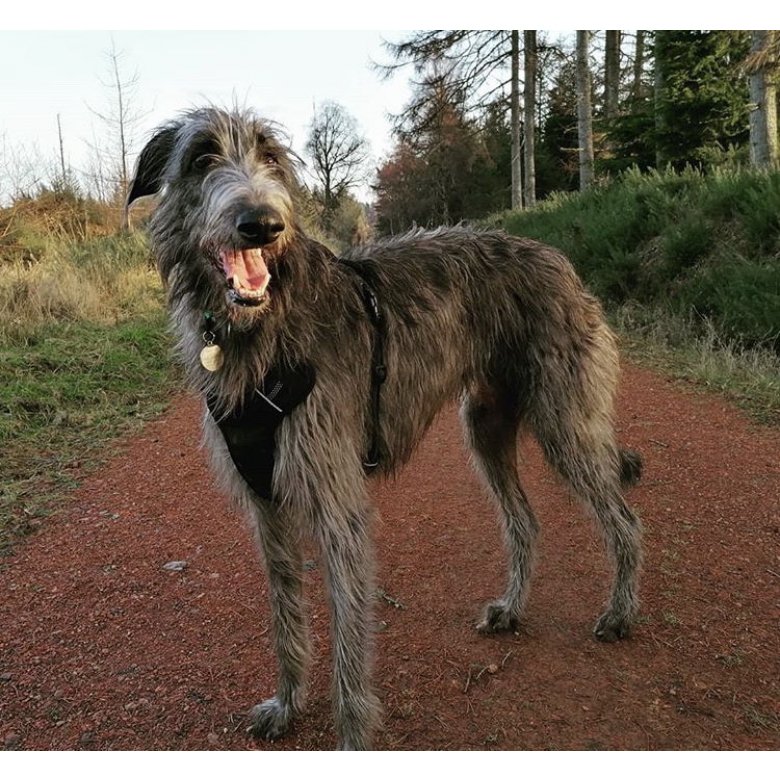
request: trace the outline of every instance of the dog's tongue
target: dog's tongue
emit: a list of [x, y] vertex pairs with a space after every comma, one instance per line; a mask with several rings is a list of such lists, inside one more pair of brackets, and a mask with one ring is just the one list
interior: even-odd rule
[[238, 250], [227, 249], [220, 252], [220, 258], [224, 272], [230, 286], [239, 294], [247, 294], [251, 296], [262, 296], [266, 289], [270, 280], [270, 274], [263, 258], [261, 248]]

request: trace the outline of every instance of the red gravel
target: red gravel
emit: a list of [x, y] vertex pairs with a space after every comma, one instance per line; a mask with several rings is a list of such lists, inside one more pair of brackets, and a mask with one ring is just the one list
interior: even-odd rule
[[[593, 528], [541, 460], [535, 444], [525, 441], [525, 481], [543, 526], [539, 563], [525, 624], [518, 636], [480, 638], [472, 628], [483, 602], [500, 593], [504, 563], [493, 513], [466, 461], [453, 409], [443, 414], [400, 479], [375, 490], [382, 517], [376, 530], [379, 585], [388, 596], [377, 601], [376, 685], [385, 706], [384, 725], [375, 745], [381, 749], [780, 749], [780, 432], [757, 427], [720, 399], [696, 394], [644, 370], [627, 369], [620, 404], [623, 442], [643, 452], [647, 476], [631, 496], [647, 527], [642, 618], [631, 640], [611, 646], [594, 641], [589, 631], [606, 596], [606, 562]], [[266, 747], [246, 736], [240, 714], [272, 691], [276, 667], [269, 641], [265, 582], [248, 530], [213, 487], [198, 445], [199, 404], [184, 397], [140, 436], [117, 444], [117, 453], [100, 472], [86, 479], [42, 532], [21, 545], [0, 571], [0, 738], [8, 749], [237, 749]], [[335, 745], [329, 698], [328, 620], [318, 567], [308, 572], [315, 651], [308, 713], [275, 749], [329, 748]], [[175, 559], [189, 562], [184, 572], [165, 571], [162, 565]]]

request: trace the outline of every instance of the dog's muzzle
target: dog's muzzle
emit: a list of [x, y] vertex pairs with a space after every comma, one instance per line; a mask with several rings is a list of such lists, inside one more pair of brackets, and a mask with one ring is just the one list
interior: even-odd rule
[[237, 246], [224, 248], [219, 251], [219, 263], [225, 276], [228, 287], [228, 296], [231, 303], [246, 306], [258, 306], [266, 300], [271, 276], [267, 262], [269, 247], [276, 242], [285, 229], [284, 221], [274, 209], [263, 208], [261, 209], [246, 209], [240, 212], [235, 220], [236, 240]]

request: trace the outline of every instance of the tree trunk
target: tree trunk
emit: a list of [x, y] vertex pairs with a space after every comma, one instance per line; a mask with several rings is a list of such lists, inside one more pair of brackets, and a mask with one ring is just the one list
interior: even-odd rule
[[613, 119], [617, 116], [619, 100], [620, 62], [620, 50], [621, 30], [606, 30], [605, 64], [604, 113], [607, 120]]
[[67, 174], [65, 162], [64, 147], [60, 115], [58, 112], [57, 117], [57, 123], [60, 155], [61, 175], [63, 190], [66, 186], [67, 182]]
[[[117, 97], [117, 116], [119, 140], [120, 162], [120, 188], [121, 202], [126, 203], [128, 188], [127, 150], [125, 119], [126, 119], [123, 90], [123, 85], [119, 70], [119, 55], [113, 47], [113, 41], [111, 56], [113, 67]], [[129, 209], [123, 208], [121, 212], [120, 231], [129, 231]]]
[[776, 166], [778, 159], [777, 92], [777, 62], [773, 52], [774, 37], [778, 31], [752, 31], [752, 41], [751, 54], [760, 60], [752, 70], [749, 79], [751, 109], [750, 114], [750, 157], [752, 165], [759, 168]]
[[527, 29], [524, 33], [524, 174], [524, 199], [526, 208], [532, 208], [535, 204], [535, 112], [537, 61], [537, 50], [536, 31]]
[[511, 108], [511, 208], [518, 210], [523, 208], [522, 197], [522, 172], [521, 149], [520, 110], [519, 67], [519, 31], [513, 30], [511, 34], [511, 92], [510, 96]]
[[645, 38], [643, 30], [636, 30], [636, 39], [634, 63], [633, 76], [633, 96], [636, 100], [643, 96], [643, 88], [642, 80], [644, 65], [644, 48]]
[[591, 77], [589, 63], [589, 53], [590, 31], [584, 31], [578, 30], [576, 41], [576, 74], [577, 96], [578, 130], [580, 185], [580, 190], [587, 190], [592, 186], [594, 179], [594, 158], [592, 120], [591, 91]]
[[664, 88], [664, 72], [663, 64], [666, 53], [664, 46], [665, 42], [664, 31], [656, 30], [654, 45], [654, 100], [655, 128], [656, 138], [655, 142], [656, 148], [656, 169], [661, 170], [667, 161], [663, 148], [662, 138], [665, 128], [662, 108]]

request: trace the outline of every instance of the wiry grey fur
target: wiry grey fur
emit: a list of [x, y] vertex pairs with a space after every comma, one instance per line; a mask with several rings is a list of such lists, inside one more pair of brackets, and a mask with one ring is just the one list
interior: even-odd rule
[[[157, 132], [141, 154], [131, 197], [161, 192], [150, 228], [153, 249], [165, 282], [184, 364], [194, 388], [216, 395], [225, 411], [233, 408], [273, 364], [307, 362], [317, 368], [316, 388], [279, 428], [273, 502], [259, 499], [237, 473], [212, 416], [205, 414], [205, 439], [222, 483], [252, 518], [267, 565], [279, 672], [277, 693], [251, 712], [254, 733], [271, 739], [282, 735], [304, 706], [309, 639], [302, 603], [301, 538], [311, 534], [321, 545], [331, 603], [336, 728], [344, 748], [367, 748], [380, 711], [370, 683], [372, 564], [370, 533], [372, 515], [362, 463], [371, 438], [370, 390], [373, 328], [365, 312], [358, 275], [303, 232], [295, 213], [296, 183], [289, 156], [270, 125], [248, 113], [207, 108], [187, 113]], [[533, 430], [547, 458], [595, 515], [616, 569], [611, 598], [594, 631], [607, 642], [626, 636], [637, 611], [637, 572], [640, 561], [640, 525], [623, 498], [621, 485], [639, 478], [639, 457], [617, 448], [613, 424], [613, 399], [618, 373], [617, 347], [597, 301], [586, 292], [567, 259], [549, 246], [497, 232], [456, 227], [414, 232], [349, 251], [348, 260], [361, 265], [381, 304], [386, 322], [385, 357], [389, 373], [381, 391], [380, 474], [392, 474], [404, 464], [447, 400], [461, 398], [463, 424], [475, 463], [499, 505], [509, 557], [509, 574], [505, 594], [488, 606], [476, 628], [485, 633], [515, 629], [528, 595], [538, 525], [516, 473], [516, 439], [521, 425]], [[270, 205], [285, 223], [282, 234], [262, 250], [273, 275], [268, 298], [260, 305], [246, 309], [228, 301], [225, 276], [213, 259], [221, 247], [242, 245], [235, 228], [238, 210]], [[226, 364], [214, 374], [199, 364], [205, 310], [214, 311]]]

